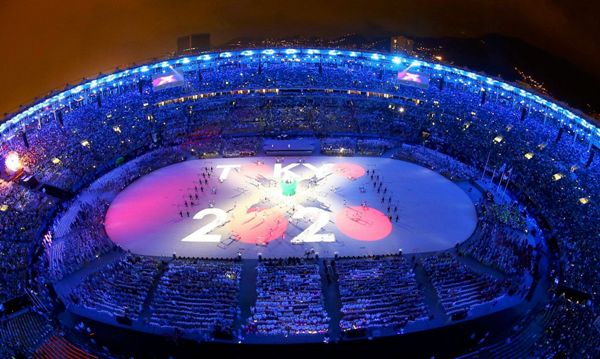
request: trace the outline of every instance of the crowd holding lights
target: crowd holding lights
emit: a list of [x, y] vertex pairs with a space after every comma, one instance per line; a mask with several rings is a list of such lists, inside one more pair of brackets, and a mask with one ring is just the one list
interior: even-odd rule
[[[598, 356], [599, 339], [592, 322], [598, 313], [599, 272], [590, 270], [600, 260], [598, 239], [600, 211], [598, 205], [600, 161], [595, 156], [600, 137], [600, 129], [580, 115], [541, 96], [500, 81], [460, 69], [392, 55], [324, 49], [259, 49], [175, 59], [130, 69], [93, 80], [43, 100], [6, 120], [0, 126], [4, 145], [0, 154], [8, 171], [22, 168], [47, 184], [75, 193], [120, 164], [119, 158], [131, 159], [158, 148], [177, 148], [188, 153], [221, 155], [255, 154], [261, 137], [283, 133], [336, 138], [345, 136], [339, 147], [355, 154], [357, 136], [389, 136], [398, 141], [448, 154], [484, 174], [484, 179], [510, 183], [509, 191], [537, 218], [546, 221], [544, 233], [556, 243], [561, 263], [552, 274], [553, 283], [569, 286], [590, 294], [590, 301], [575, 305], [558, 296], [551, 298], [552, 315], [534, 351], [540, 356], [551, 356], [577, 346], [586, 358]], [[41, 271], [31, 271], [32, 258], [60, 200], [41, 191], [14, 182], [1, 184], [0, 203], [4, 209], [0, 218], [0, 253], [4, 259], [0, 265], [0, 301], [10, 299], [46, 280], [45, 260], [40, 261]], [[114, 294], [114, 300], [101, 303], [107, 313], [140, 315], [143, 292], [133, 298], [119, 285], [137, 278], [146, 292], [157, 265], [152, 259], [128, 257], [92, 277], [73, 294], [73, 300], [87, 305], [98, 299], [89, 293], [103, 292]], [[262, 327], [248, 325], [248, 331], [323, 333], [328, 314], [322, 311], [320, 295], [298, 292], [311, 300], [311, 309], [320, 314], [316, 321], [284, 315], [288, 328], [279, 328], [265, 305], [257, 306], [253, 317]], [[519, 240], [495, 231], [496, 238], [481, 245], [505, 246], [491, 255], [472, 243], [464, 250], [482, 262], [507, 269], [509, 262], [529, 269], [528, 249], [518, 248]], [[165, 63], [183, 73], [184, 84], [160, 91], [152, 90], [152, 75], [167, 73]], [[427, 269], [443, 286], [447, 267], [456, 267], [452, 260], [444, 257], [427, 261]], [[428, 86], [413, 86], [399, 82], [397, 73], [408, 68], [430, 79]], [[298, 284], [308, 282], [315, 288], [315, 269], [300, 263], [289, 272], [302, 271]], [[499, 282], [479, 297], [488, 300], [507, 288]], [[276, 290], [265, 282], [261, 294], [267, 304]], [[88, 251], [97, 238], [86, 237], [76, 251]], [[265, 265], [260, 278], [272, 278], [271, 267]], [[162, 323], [174, 313], [162, 313], [155, 323]], [[348, 319], [369, 327], [369, 318]], [[565, 330], [575, 324], [577, 332]], [[231, 282], [218, 282], [229, 289]], [[80, 264], [67, 261], [74, 269]], [[124, 177], [117, 187], [130, 180]], [[513, 261], [514, 254], [523, 260]], [[278, 310], [287, 310], [282, 303]]]

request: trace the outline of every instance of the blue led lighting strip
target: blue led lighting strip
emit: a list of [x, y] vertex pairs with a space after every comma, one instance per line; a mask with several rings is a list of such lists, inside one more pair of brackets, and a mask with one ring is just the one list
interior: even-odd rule
[[95, 93], [98, 88], [122, 85], [131, 76], [133, 80], [152, 70], [173, 66], [189, 66], [236, 59], [243, 60], [267, 59], [278, 56], [304, 62], [351, 60], [361, 61], [367, 65], [383, 67], [393, 70], [399, 70], [409, 66], [424, 69], [437, 76], [457, 76], [468, 81], [474, 81], [489, 89], [496, 88], [520, 97], [525, 101], [539, 105], [547, 111], [556, 113], [560, 122], [566, 121], [568, 126], [572, 129], [583, 133], [588, 141], [595, 145], [600, 147], [600, 128], [582, 115], [576, 114], [566, 106], [557, 104], [546, 98], [505, 82], [462, 69], [402, 56], [395, 54], [364, 52], [330, 49], [305, 49], [279, 48], [277, 49], [259, 49], [208, 53], [191, 57], [183, 57], [151, 63], [106, 75], [84, 83], [79, 84], [33, 105], [5, 120], [0, 126], [0, 134], [4, 134], [6, 130], [26, 119], [36, 120], [39, 115], [39, 111], [49, 108], [53, 110], [64, 106], [64, 102], [84, 91]]

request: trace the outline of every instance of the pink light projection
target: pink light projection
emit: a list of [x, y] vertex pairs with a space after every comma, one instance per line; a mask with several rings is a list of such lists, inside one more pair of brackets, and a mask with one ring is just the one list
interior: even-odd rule
[[242, 165], [240, 170], [243, 175], [253, 178], [256, 178], [260, 176], [269, 177], [271, 176], [273, 171], [272, 166], [268, 166], [263, 163], [253, 162], [255, 163], [250, 163]]
[[360, 165], [353, 163], [345, 162], [343, 163], [339, 163], [335, 164], [333, 169], [335, 173], [342, 176], [346, 178], [355, 179], [364, 176], [366, 172], [364, 168]]
[[392, 232], [392, 224], [386, 215], [376, 209], [369, 207], [355, 206], [345, 208], [336, 216], [336, 225], [342, 233], [353, 239], [363, 241], [377, 241], [385, 238]]
[[166, 85], [174, 83], [178, 81], [175, 76], [176, 75], [167, 75], [165, 76], [159, 77], [152, 80], [152, 83], [153, 87], [157, 87]]
[[[172, 166], [156, 175], [143, 177], [119, 194], [118, 198], [111, 205], [106, 215], [105, 222], [105, 229], [110, 238], [118, 244], [126, 243], [132, 241], [137, 241], [151, 233], [162, 231], [166, 229], [176, 227], [180, 219], [179, 210], [174, 207], [174, 203], [181, 203], [186, 199], [190, 202], [184, 195], [183, 189], [194, 186], [194, 180], [198, 171], [197, 168], [181, 166], [179, 170]], [[192, 216], [199, 210], [206, 207], [209, 199], [208, 188], [201, 194], [196, 207], [181, 210], [190, 212]]]
[[266, 244], [276, 239], [283, 237], [288, 225], [288, 220], [283, 212], [276, 208], [265, 208], [253, 207], [248, 210], [245, 216], [233, 218], [231, 222], [232, 233], [241, 243], [256, 244]]

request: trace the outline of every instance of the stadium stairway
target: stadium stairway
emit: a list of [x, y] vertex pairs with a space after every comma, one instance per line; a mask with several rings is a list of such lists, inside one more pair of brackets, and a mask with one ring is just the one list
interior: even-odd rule
[[240, 293], [239, 304], [241, 315], [236, 318], [236, 322], [234, 324], [234, 328], [243, 328], [246, 324], [251, 315], [251, 307], [255, 305], [256, 301], [256, 286], [257, 274], [256, 272], [257, 260], [244, 260], [242, 263], [242, 268], [239, 292]]
[[51, 333], [52, 328], [48, 320], [41, 315], [27, 309], [24, 312], [14, 315], [0, 323], [0, 345], [2, 349], [13, 348], [17, 351], [24, 350], [30, 350], [30, 348], [35, 348]]
[[76, 346], [63, 337], [57, 335], [53, 335], [34, 352], [33, 357], [35, 359], [88, 359], [99, 358]]
[[531, 357], [531, 352], [535, 344], [541, 335], [544, 327], [549, 323], [557, 309], [555, 306], [550, 310], [546, 312], [541, 318], [536, 318], [528, 323], [529, 324], [515, 335], [504, 341], [498, 342], [482, 348], [476, 351], [456, 358], [457, 359], [493, 358], [526, 358]]
[[165, 264], [161, 263], [151, 285], [148, 293], [144, 301], [142, 306], [142, 310], [138, 319], [138, 323], [146, 323], [149, 321], [151, 314], [151, 309], [150, 305], [153, 301], [155, 294], [157, 288], [161, 278], [166, 271], [169, 264], [165, 262]]
[[339, 290], [339, 284], [337, 280], [337, 276], [330, 264], [330, 260], [326, 265], [325, 260], [320, 259], [319, 262], [319, 268], [321, 280], [322, 290], [324, 301], [324, 307], [330, 319], [329, 328], [329, 335], [332, 340], [339, 338], [341, 334], [340, 325], [340, 321], [342, 317], [342, 313], [341, 311], [342, 305]]
[[421, 263], [417, 261], [418, 264], [413, 268], [417, 282], [421, 284], [423, 289], [424, 299], [429, 313], [443, 322], [449, 322], [449, 317], [446, 313], [441, 304], [441, 302], [433, 285], [430, 280]]

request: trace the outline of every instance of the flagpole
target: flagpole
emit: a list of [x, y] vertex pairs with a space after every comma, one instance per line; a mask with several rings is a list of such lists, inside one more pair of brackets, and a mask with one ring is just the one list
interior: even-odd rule
[[481, 179], [482, 180], [483, 180], [485, 173], [487, 169], [487, 167], [491, 153], [492, 150], [490, 148], [490, 152], [489, 150], [488, 154], [485, 164]]
[[499, 183], [498, 184], [495, 192], [497, 193], [501, 185], [501, 184], [504, 174], [505, 173], [501, 172], [500, 175]]
[[505, 186], [503, 192], [503, 198], [505, 194], [507, 189], [508, 184], [510, 180], [512, 169], [512, 167], [510, 171], [509, 170], [509, 175], [506, 181]]

